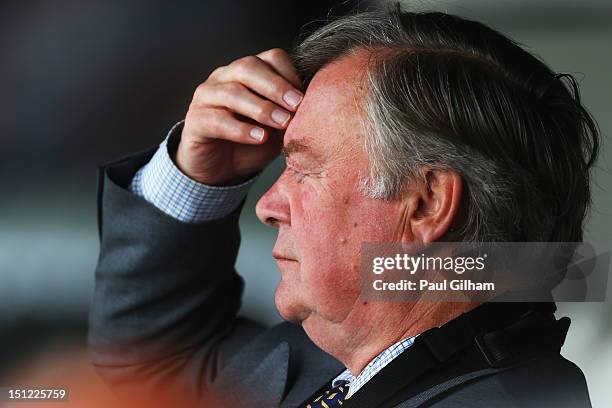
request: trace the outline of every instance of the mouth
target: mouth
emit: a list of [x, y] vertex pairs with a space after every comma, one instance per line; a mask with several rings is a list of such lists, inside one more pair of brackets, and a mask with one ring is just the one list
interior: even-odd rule
[[288, 261], [297, 262], [296, 260], [285, 255], [275, 252], [273, 252], [272, 255], [276, 260], [277, 261]]

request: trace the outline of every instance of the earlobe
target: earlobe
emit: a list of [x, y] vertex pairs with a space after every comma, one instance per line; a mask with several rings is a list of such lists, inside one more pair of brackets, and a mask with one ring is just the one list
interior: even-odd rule
[[412, 214], [409, 221], [411, 233], [415, 241], [427, 243], [439, 240], [449, 231], [459, 211], [462, 194], [462, 180], [460, 175], [452, 169], [432, 169], [427, 171], [423, 180], [423, 184], [419, 190], [414, 192], [413, 200], [417, 200], [416, 210]]

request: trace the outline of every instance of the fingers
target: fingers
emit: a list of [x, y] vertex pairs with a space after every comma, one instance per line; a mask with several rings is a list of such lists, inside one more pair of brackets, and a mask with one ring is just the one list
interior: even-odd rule
[[227, 110], [218, 108], [202, 108], [198, 109], [190, 109], [186, 118], [186, 126], [188, 125], [192, 134], [197, 135], [195, 141], [201, 143], [206, 143], [216, 139], [223, 139], [229, 141], [247, 144], [259, 144], [264, 142], [268, 136], [268, 132], [262, 127], [257, 126], [238, 119], [235, 114]]
[[[241, 58], [224, 67], [217, 68], [196, 90], [186, 120], [187, 133], [195, 143], [208, 143], [216, 139], [222, 139], [239, 143], [254, 144], [265, 143], [273, 129], [285, 130], [303, 98], [303, 94], [300, 90], [301, 81], [286, 52], [279, 48], [266, 51], [254, 56]], [[255, 124], [249, 123], [251, 119]]]
[[256, 54], [259, 58], [266, 62], [271, 66], [282, 76], [298, 89], [302, 89], [302, 82], [288, 54], [282, 48], [275, 48]]
[[[249, 56], [239, 59], [233, 62], [222, 70], [215, 72], [221, 82], [238, 82], [256, 93], [289, 111], [294, 112], [303, 98], [302, 92], [288, 80], [282, 76], [270, 65], [262, 59], [256, 56]], [[276, 62], [280, 68], [283, 64]], [[281, 68], [287, 70], [286, 66]]]
[[199, 102], [204, 105], [212, 107], [222, 107], [246, 117], [250, 118], [264, 125], [279, 129], [285, 129], [291, 117], [291, 113], [272, 102], [252, 92], [242, 84], [235, 82], [229, 82], [227, 83], [219, 83], [208, 85], [209, 89], [205, 92], [203, 92]]

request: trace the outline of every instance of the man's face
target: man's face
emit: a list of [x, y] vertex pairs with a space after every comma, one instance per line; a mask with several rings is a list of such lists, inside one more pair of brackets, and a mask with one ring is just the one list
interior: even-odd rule
[[362, 242], [392, 241], [401, 233], [401, 204], [368, 198], [358, 191], [359, 180], [368, 174], [369, 162], [363, 147], [364, 136], [360, 119], [362, 115], [358, 107], [363, 96], [362, 80], [365, 57], [358, 54], [332, 63], [317, 73], [308, 87], [305, 97], [284, 136], [283, 148], [287, 165], [285, 171], [258, 203], [257, 214], [262, 221], [276, 226], [279, 231], [273, 254], [280, 270], [281, 280], [275, 294], [275, 303], [282, 316], [288, 320], [301, 323], [312, 338], [336, 327], [349, 332], [367, 316], [365, 303], [357, 302], [360, 285], [360, 247]]

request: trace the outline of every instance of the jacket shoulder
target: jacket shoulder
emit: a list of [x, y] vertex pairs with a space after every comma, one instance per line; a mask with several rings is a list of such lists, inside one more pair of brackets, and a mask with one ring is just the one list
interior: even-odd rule
[[495, 406], [504, 407], [546, 407], [550, 406], [561, 407], [591, 407], [586, 381], [583, 373], [578, 366], [560, 355], [537, 358], [511, 369], [480, 378], [475, 381], [466, 383], [437, 397], [431, 407], [456, 407], [463, 406], [480, 407], [491, 406], [491, 402], [495, 402]]

